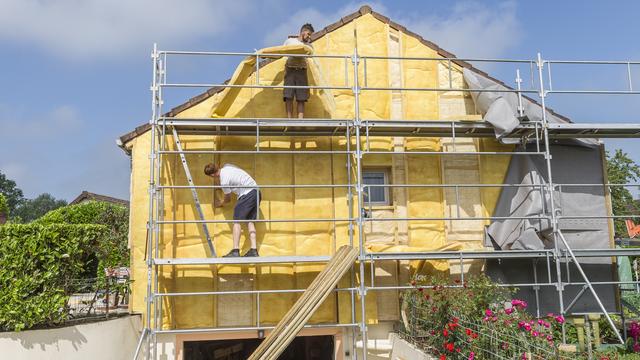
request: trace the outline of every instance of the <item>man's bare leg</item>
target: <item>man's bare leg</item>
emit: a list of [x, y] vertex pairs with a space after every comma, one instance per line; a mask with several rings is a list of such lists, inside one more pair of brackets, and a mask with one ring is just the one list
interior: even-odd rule
[[255, 225], [253, 222], [249, 222], [248, 225], [249, 236], [252, 250], [257, 248], [256, 237], [256, 230]]
[[297, 108], [298, 118], [302, 119], [303, 117], [304, 119], [304, 112], [305, 102], [301, 101], [297, 101]]
[[285, 101], [285, 105], [288, 119], [293, 117], [293, 99], [286, 99]]
[[239, 249], [240, 243], [241, 228], [241, 224], [239, 223], [234, 223], [233, 226], [233, 230], [232, 234], [233, 238], [233, 248], [235, 249]]
[[233, 226], [232, 230], [233, 244], [233, 249], [226, 255], [223, 257], [238, 257], [239, 255], [240, 236], [241, 234], [241, 224], [239, 223], [234, 223]]

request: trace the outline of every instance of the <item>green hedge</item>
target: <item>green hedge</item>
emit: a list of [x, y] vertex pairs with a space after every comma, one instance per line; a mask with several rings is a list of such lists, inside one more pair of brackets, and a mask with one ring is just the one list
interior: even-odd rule
[[78, 277], [82, 273], [85, 259], [108, 233], [108, 227], [100, 225], [41, 224], [33, 223], [31, 224], [8, 224], [0, 227], [0, 329], [8, 331], [17, 331], [38, 326], [51, 326], [63, 322], [68, 316], [66, 306], [69, 295], [72, 289], [70, 280]]
[[78, 204], [66, 206], [49, 212], [34, 222], [41, 224], [98, 224], [106, 226], [108, 230], [106, 235], [96, 247], [93, 259], [97, 262], [86, 266], [83, 277], [99, 278], [101, 284], [104, 280], [104, 268], [108, 267], [129, 266], [129, 260], [128, 237], [129, 211], [127, 207], [104, 202], [90, 201]]

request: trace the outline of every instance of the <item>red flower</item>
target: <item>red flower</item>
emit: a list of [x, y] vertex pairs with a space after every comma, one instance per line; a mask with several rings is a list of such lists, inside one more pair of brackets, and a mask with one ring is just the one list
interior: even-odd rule
[[425, 294], [424, 297], [427, 301], [428, 300], [430, 299], [430, 295], [429, 294]]
[[447, 351], [452, 352], [453, 352], [454, 348], [454, 344], [452, 343], [448, 343], [444, 346], [446, 347]]
[[466, 331], [466, 333], [469, 337], [472, 333], [471, 329], [467, 328]]
[[446, 360], [446, 356], [445, 355], [441, 355], [439, 359], [440, 360]]

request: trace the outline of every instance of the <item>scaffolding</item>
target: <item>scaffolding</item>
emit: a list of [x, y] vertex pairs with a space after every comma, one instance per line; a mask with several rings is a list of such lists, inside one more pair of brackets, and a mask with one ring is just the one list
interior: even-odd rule
[[[363, 346], [362, 358], [367, 359], [366, 297], [368, 292], [391, 290], [400, 291], [413, 288], [408, 285], [376, 286], [374, 271], [377, 262], [392, 260], [447, 260], [459, 263], [462, 282], [465, 276], [464, 261], [471, 259], [527, 259], [534, 265], [544, 263], [548, 281], [502, 285], [534, 288], [537, 294], [541, 286], [557, 289], [559, 314], [569, 315], [573, 306], [584, 293], [590, 292], [621, 342], [622, 339], [593, 285], [618, 285], [638, 282], [607, 281], [591, 282], [577, 259], [640, 255], [640, 249], [572, 249], [558, 226], [559, 220], [568, 218], [593, 218], [588, 216], [563, 216], [556, 211], [553, 192], [564, 186], [600, 187], [607, 189], [618, 186], [640, 188], [640, 184], [560, 184], [552, 181], [550, 141], [557, 139], [600, 138], [640, 138], [640, 124], [620, 123], [581, 124], [571, 123], [552, 123], [548, 121], [547, 98], [553, 94], [639, 95], [640, 91], [634, 90], [631, 69], [640, 62], [622, 61], [569, 61], [545, 60], [539, 53], [535, 59], [477, 59], [362, 56], [356, 52], [346, 55], [317, 55], [176, 51], [163, 51], [154, 46], [152, 57], [153, 66], [150, 170], [148, 191], [149, 199], [146, 248], [147, 281], [146, 314], [143, 330], [134, 359], [144, 350], [148, 358], [158, 358], [157, 334], [202, 333], [248, 330], [259, 331], [274, 329], [260, 321], [260, 297], [269, 294], [301, 294], [305, 289], [251, 290], [189, 292], [160, 292], [158, 270], [164, 266], [188, 265], [203, 266], [236, 264], [240, 265], [322, 263], [329, 261], [331, 254], [312, 256], [285, 256], [246, 258], [220, 258], [215, 255], [215, 241], [209, 234], [206, 224], [239, 222], [232, 220], [214, 220], [204, 218], [196, 189], [218, 189], [222, 186], [194, 184], [185, 154], [339, 154], [345, 157], [348, 176], [347, 184], [257, 185], [260, 189], [279, 188], [346, 188], [349, 216], [341, 218], [256, 219], [252, 222], [326, 222], [348, 224], [349, 244], [359, 249], [358, 259], [351, 270], [350, 286], [334, 289], [350, 295], [351, 322], [346, 323], [324, 324], [307, 324], [307, 328], [320, 327], [346, 328], [350, 333], [350, 350], [354, 357], [358, 357], [357, 345]], [[466, 217], [457, 212], [456, 216], [387, 218], [375, 219], [367, 216], [365, 196], [376, 186], [388, 188], [405, 187], [450, 189], [459, 198], [461, 189], [474, 188], [540, 187], [550, 201], [550, 209], [536, 220], [548, 219], [553, 227], [554, 247], [550, 249], [495, 251], [452, 251], [397, 253], [368, 252], [365, 246], [365, 224], [377, 221], [489, 221], [511, 219], [497, 216]], [[264, 85], [259, 81], [261, 60], [278, 56], [339, 59], [345, 65], [345, 84], [338, 86], [288, 86], [321, 90], [349, 90], [353, 95], [354, 117], [349, 119], [221, 118], [179, 118], [163, 112], [163, 92], [168, 88], [259, 88], [284, 89], [284, 85]], [[360, 112], [360, 94], [367, 91], [474, 92], [486, 91], [516, 93], [521, 110], [524, 96], [535, 97], [542, 110], [542, 121], [524, 121], [507, 137], [535, 144], [535, 151], [456, 151], [455, 146], [457, 138], [495, 138], [493, 127], [484, 121], [429, 119], [415, 120], [383, 120], [362, 118]], [[362, 158], [372, 154], [406, 154], [427, 156], [494, 155], [517, 156], [541, 156], [545, 160], [548, 179], [544, 185], [498, 184], [403, 184], [366, 185], [362, 178]], [[166, 329], [162, 327], [162, 299], [166, 297], [241, 295], [255, 295], [256, 321], [253, 326], [212, 328]], [[167, 81], [167, 58], [174, 56], [255, 56], [255, 84], [172, 83]], [[447, 63], [449, 74], [449, 86], [433, 88], [387, 87], [369, 87], [367, 79], [367, 63], [374, 60], [417, 61]], [[451, 69], [462, 61], [519, 65], [531, 68], [531, 88], [522, 89], [519, 69], [516, 75], [516, 88], [485, 90], [453, 87]], [[628, 87], [616, 90], [553, 90], [551, 67], [558, 64], [616, 65], [627, 68]], [[202, 225], [211, 256], [206, 258], [162, 258], [159, 243], [162, 226], [188, 223]], [[370, 138], [377, 136], [422, 137], [450, 137], [454, 151], [373, 151], [370, 146]], [[345, 139], [346, 150], [265, 150], [260, 148], [260, 138], [265, 136], [293, 136], [338, 137]], [[255, 136], [255, 150], [184, 150], [178, 137], [183, 134]], [[169, 220], [164, 218], [164, 192], [171, 189], [191, 189], [199, 219]], [[186, 185], [162, 184], [163, 158], [179, 155], [188, 180]], [[564, 304], [563, 290], [569, 285], [583, 287], [568, 305]], [[563, 278], [561, 267], [573, 264], [581, 275], [580, 279]], [[592, 217], [607, 219], [631, 218], [635, 215], [608, 214]], [[172, 135], [177, 150], [168, 150], [167, 140]], [[371, 268], [368, 286], [365, 280], [367, 267]], [[349, 83], [349, 70], [353, 81]]]

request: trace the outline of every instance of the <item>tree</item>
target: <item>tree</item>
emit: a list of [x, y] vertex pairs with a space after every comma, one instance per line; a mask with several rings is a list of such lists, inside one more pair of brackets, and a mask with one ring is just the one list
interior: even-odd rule
[[0, 225], [4, 224], [6, 222], [9, 215], [9, 211], [8, 206], [6, 199], [4, 195], [0, 193]]
[[[612, 157], [607, 151], [607, 166], [608, 182], [611, 184], [622, 184], [631, 183], [640, 180], [640, 166], [631, 159], [621, 149], [616, 149], [615, 153]], [[613, 214], [618, 215], [625, 215], [640, 214], [640, 204], [634, 199], [632, 194], [627, 187], [615, 186], [611, 186], [611, 198]], [[624, 221], [626, 219], [615, 219], [615, 237], [627, 237], [627, 233]], [[637, 222], [640, 217], [633, 219]]]
[[13, 218], [19, 218], [24, 222], [30, 222], [41, 217], [48, 212], [66, 205], [66, 201], [61, 199], [57, 199], [48, 193], [44, 193], [33, 199], [24, 200], [16, 209], [13, 213]]
[[23, 193], [21, 189], [17, 187], [15, 181], [8, 179], [0, 170], [0, 194], [4, 195], [6, 199], [9, 213], [13, 213], [17, 206], [21, 204], [24, 200]]

